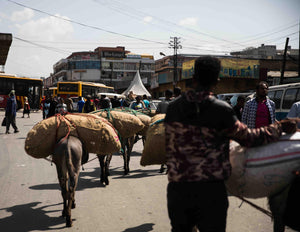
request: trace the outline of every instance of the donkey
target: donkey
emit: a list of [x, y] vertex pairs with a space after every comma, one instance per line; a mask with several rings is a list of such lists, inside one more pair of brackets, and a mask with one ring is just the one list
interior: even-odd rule
[[[227, 190], [233, 195], [241, 198], [257, 198], [268, 197], [269, 205], [272, 215], [273, 220], [273, 232], [284, 232], [285, 226], [284, 214], [286, 213], [288, 197], [289, 196], [291, 187], [296, 177], [295, 173], [297, 173], [300, 169], [300, 149], [299, 145], [300, 136], [300, 132], [296, 132], [295, 134], [286, 135], [282, 136], [278, 142], [259, 147], [246, 149], [236, 146], [236, 142], [231, 142], [230, 161], [232, 165], [232, 173], [230, 177], [226, 182]], [[299, 215], [298, 211], [292, 213]]]
[[60, 139], [60, 141], [56, 144], [52, 158], [52, 159], [56, 166], [59, 183], [61, 188], [61, 192], [63, 199], [63, 207], [62, 216], [66, 218], [66, 226], [71, 228], [72, 224], [71, 213], [71, 208], [75, 208], [75, 191], [78, 183], [78, 179], [80, 171], [80, 165], [88, 161], [88, 152], [84, 148], [82, 142], [78, 138], [73, 136], [68, 136], [70, 137]]

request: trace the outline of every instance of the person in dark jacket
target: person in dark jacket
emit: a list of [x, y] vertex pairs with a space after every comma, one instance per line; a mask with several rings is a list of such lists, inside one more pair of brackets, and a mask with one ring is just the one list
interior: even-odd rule
[[236, 114], [237, 118], [241, 121], [243, 108], [244, 108], [245, 100], [246, 100], [245, 96], [239, 95], [241, 96], [238, 96], [236, 105], [233, 108]]
[[168, 170], [167, 206], [173, 232], [191, 232], [194, 226], [198, 227], [199, 231], [225, 232], [226, 228], [226, 221], [228, 205], [228, 197], [224, 181], [231, 175], [231, 166], [229, 160], [229, 140], [234, 140], [247, 147], [257, 146], [278, 140], [283, 130], [289, 133], [293, 133], [297, 130], [295, 121], [277, 122], [268, 126], [250, 129], [238, 120], [231, 106], [226, 102], [216, 99], [210, 90], [218, 83], [220, 68], [220, 61], [216, 58], [207, 56], [198, 58], [195, 62], [195, 69], [192, 88], [169, 104], [165, 118], [166, 154]]
[[86, 98], [86, 100], [83, 107], [83, 111], [81, 112], [85, 113], [89, 113], [96, 110], [96, 108], [93, 101], [91, 99], [91, 95], [87, 95]]
[[16, 116], [17, 104], [15, 96], [15, 91], [13, 90], [12, 89], [10, 93], [9, 94], [9, 98], [7, 99], [6, 112], [5, 110], [6, 124], [6, 134], [7, 134], [11, 133], [9, 132], [10, 124], [11, 124], [14, 129], [14, 133], [18, 133], [19, 131], [16, 125]]
[[50, 96], [50, 97], [47, 101], [46, 99], [46, 103], [50, 104], [48, 112], [47, 117], [48, 118], [55, 115], [56, 113], [56, 107], [58, 104], [58, 100], [54, 98], [52, 97], [54, 96]]
[[105, 95], [101, 95], [101, 97], [99, 103], [99, 107], [100, 109], [104, 109], [111, 108], [111, 102], [109, 98]]

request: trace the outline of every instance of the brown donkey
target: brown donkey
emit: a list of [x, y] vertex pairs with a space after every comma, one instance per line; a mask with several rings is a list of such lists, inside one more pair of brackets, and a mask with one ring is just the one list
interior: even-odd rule
[[71, 208], [75, 208], [75, 191], [77, 186], [81, 163], [87, 162], [88, 158], [88, 154], [84, 148], [82, 142], [78, 138], [73, 136], [69, 136], [69, 137], [61, 139], [56, 145], [55, 150], [53, 156], [53, 161], [56, 166], [59, 183], [61, 188], [61, 192], [63, 199], [63, 207], [62, 216], [66, 218], [66, 226], [71, 228], [72, 224], [71, 213]]

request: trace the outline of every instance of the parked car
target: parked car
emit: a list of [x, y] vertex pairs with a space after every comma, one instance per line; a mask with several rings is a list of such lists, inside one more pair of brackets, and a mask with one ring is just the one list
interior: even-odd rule
[[229, 103], [232, 96], [235, 96], [233, 95], [237, 93], [224, 93], [222, 94], [217, 94], [217, 98], [221, 100], [225, 101]]
[[237, 100], [239, 96], [244, 96], [246, 101], [247, 101], [252, 98], [249, 96], [254, 92], [248, 92], [246, 93], [237, 93], [233, 95], [230, 99], [230, 104], [231, 102], [232, 107], [236, 105], [237, 104]]
[[218, 94], [217, 97], [219, 99], [227, 102], [233, 106], [235, 106], [237, 101], [238, 96], [240, 96], [241, 95], [246, 97], [246, 101], [251, 98], [247, 98], [248, 96], [252, 94], [252, 92], [247, 92], [245, 93], [228, 93]]

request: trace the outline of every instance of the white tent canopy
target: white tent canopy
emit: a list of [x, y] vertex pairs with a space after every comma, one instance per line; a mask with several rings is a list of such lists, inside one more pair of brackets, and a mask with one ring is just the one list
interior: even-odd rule
[[137, 72], [129, 87], [121, 94], [127, 96], [131, 90], [133, 93], [133, 94], [142, 96], [142, 95], [146, 94], [149, 97], [151, 97], [151, 95], [147, 90], [143, 84], [138, 70]]

